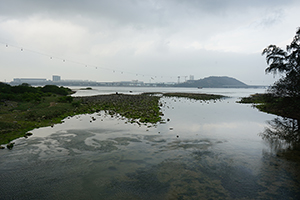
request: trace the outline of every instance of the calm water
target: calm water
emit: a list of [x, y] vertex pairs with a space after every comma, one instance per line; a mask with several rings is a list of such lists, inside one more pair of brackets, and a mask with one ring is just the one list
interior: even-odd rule
[[[277, 118], [276, 116], [260, 112], [249, 105], [243, 105], [235, 103], [240, 97], [259, 92], [264, 92], [264, 89], [204, 89], [200, 90], [188, 88], [132, 88], [98, 87], [93, 90], [80, 90], [73, 96], [78, 96], [113, 93], [117, 92], [136, 94], [143, 92], [167, 92], [171, 91], [194, 92], [221, 94], [232, 97], [221, 101], [215, 101], [204, 102], [179, 98], [161, 98], [165, 122], [154, 126], [131, 124], [125, 119], [120, 116], [110, 116], [102, 112], [91, 115], [80, 115], [65, 119], [63, 124], [33, 130], [34, 136], [17, 140], [13, 150], [0, 150], [0, 199], [299, 199], [299, 163], [285, 151], [267, 141], [262, 139], [262, 135], [269, 126], [268, 122]], [[91, 117], [95, 117], [96, 121], [90, 122]], [[285, 152], [279, 156], [278, 151]]]

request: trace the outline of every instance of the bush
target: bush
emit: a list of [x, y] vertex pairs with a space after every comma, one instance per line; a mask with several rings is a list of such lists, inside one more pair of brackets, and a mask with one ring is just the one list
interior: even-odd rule
[[25, 101], [29, 102], [30, 101], [34, 101], [38, 102], [41, 101], [42, 95], [39, 93], [26, 93], [22, 95], [22, 100]]
[[73, 101], [72, 104], [72, 106], [77, 107], [79, 107], [81, 103], [79, 102], [81, 101]]
[[59, 87], [55, 85], [47, 85], [43, 87], [42, 86], [41, 91], [44, 93], [52, 93], [65, 96], [69, 94], [72, 91], [69, 88]]
[[73, 97], [71, 96], [62, 96], [64, 97], [59, 97], [58, 102], [67, 103], [71, 103], [73, 101]]
[[16, 94], [22, 94], [27, 92], [28, 93], [37, 93], [39, 92], [38, 88], [32, 87], [28, 85], [24, 84], [20, 85], [11, 87], [11, 91]]

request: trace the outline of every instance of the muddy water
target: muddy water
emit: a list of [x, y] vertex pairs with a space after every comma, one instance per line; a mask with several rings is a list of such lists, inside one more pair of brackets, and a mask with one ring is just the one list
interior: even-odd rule
[[154, 126], [132, 124], [120, 116], [111, 116], [102, 112], [91, 115], [81, 115], [65, 119], [63, 124], [33, 130], [34, 135], [28, 139], [22, 138], [15, 141], [15, 147], [11, 150], [0, 150], [0, 199], [299, 199], [299, 162], [295, 159], [276, 152], [270, 143], [262, 139], [262, 134], [268, 126], [268, 121], [273, 120], [276, 116], [259, 112], [248, 105], [235, 104], [237, 92], [234, 97], [220, 101], [203, 102], [179, 98], [161, 98], [165, 122]]

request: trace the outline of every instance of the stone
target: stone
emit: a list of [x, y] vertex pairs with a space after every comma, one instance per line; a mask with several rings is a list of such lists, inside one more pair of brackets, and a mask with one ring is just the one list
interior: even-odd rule
[[15, 143], [8, 143], [7, 146], [7, 147], [10, 151], [13, 147]]

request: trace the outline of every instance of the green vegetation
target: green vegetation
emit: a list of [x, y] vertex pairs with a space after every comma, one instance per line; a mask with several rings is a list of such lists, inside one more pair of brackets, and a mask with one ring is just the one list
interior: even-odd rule
[[258, 94], [245, 98], [244, 98], [239, 102], [244, 103], [260, 103], [256, 107], [262, 111], [275, 114], [281, 116], [299, 120], [300, 118], [300, 104], [299, 106], [300, 98], [300, 28], [297, 29], [296, 35], [290, 45], [287, 45], [286, 51], [280, 48], [275, 45], [270, 45], [263, 50], [262, 54], [266, 55], [266, 59], [268, 66], [265, 71], [267, 73], [279, 73], [283, 76], [272, 86], [270, 88], [266, 94]]
[[159, 106], [159, 101], [160, 97], [149, 95], [135, 95], [115, 94], [110, 95], [102, 95], [86, 97], [79, 97], [77, 98], [81, 103], [80, 107], [78, 107], [78, 111], [82, 113], [88, 111], [91, 113], [97, 111], [103, 110], [107, 110], [111, 115], [117, 114], [117, 113], [129, 119], [133, 122], [150, 123], [158, 123], [161, 119], [161, 114]]
[[167, 97], [180, 97], [193, 99], [198, 100], [215, 100], [223, 98], [225, 98], [225, 96], [219, 95], [210, 94], [196, 93], [164, 93], [163, 95]]
[[282, 97], [276, 97], [272, 94], [271, 93], [268, 93], [264, 94], [256, 94], [252, 95], [249, 97], [245, 97], [240, 100], [239, 103], [252, 103], [256, 105], [253, 105], [261, 111], [273, 114], [284, 117], [295, 119], [300, 119], [300, 106], [299, 101], [300, 103], [300, 98]]
[[0, 83], [1, 98], [0, 109], [0, 144], [4, 144], [19, 137], [26, 137], [31, 136], [27, 132], [35, 128], [53, 125], [53, 124], [62, 122], [60, 121], [69, 116], [80, 114], [97, 112], [104, 109], [109, 114], [113, 115], [117, 113], [127, 118], [129, 118], [132, 123], [158, 123], [161, 119], [161, 114], [159, 106], [159, 97], [148, 95], [104, 95], [88, 97], [77, 97], [65, 96], [72, 93], [70, 89], [56, 86], [32, 87], [28, 85], [12, 86], [6, 84]]
[[73, 100], [73, 97], [69, 96], [61, 96], [70, 94], [73, 92], [68, 88], [49, 85], [42, 87], [32, 87], [27, 84], [23, 84], [18, 86], [11, 86], [0, 82], [0, 144], [7, 143], [16, 138], [24, 136], [29, 136], [28, 131], [38, 127], [48, 126], [54, 123], [59, 123], [61, 119], [69, 115], [75, 107], [69, 102]]
[[7, 84], [3, 83], [0, 82], [0, 97], [1, 101], [8, 100], [20, 102], [25, 102], [34, 101], [38, 102], [42, 100], [42, 97], [47, 96], [49, 96], [53, 94], [59, 95], [63, 95], [64, 96], [72, 93], [71, 89], [63, 87], [59, 87], [54, 85], [47, 85], [43, 87], [32, 87], [28, 84], [24, 83], [21, 85], [15, 86], [11, 86]]
[[[27, 84], [16, 86], [11, 86], [0, 82], [0, 144], [6, 144], [12, 140], [21, 137], [27, 137], [32, 134], [27, 132], [35, 128], [49, 126], [59, 122], [66, 117], [81, 114], [98, 112], [102, 110], [111, 115], [118, 114], [127, 118], [130, 122], [139, 124], [144, 123], [150, 123], [154, 124], [161, 121], [162, 114], [160, 110], [161, 103], [159, 103], [160, 97], [151, 93], [146, 93], [139, 95], [129, 95], [121, 94], [103, 95], [83, 97], [73, 97], [69, 96], [72, 92], [69, 88], [47, 85], [43, 87], [32, 87]], [[163, 96], [172, 97], [179, 97], [190, 98], [200, 100], [204, 100], [219, 99], [223, 97], [219, 95], [180, 93], [167, 93]], [[13, 143], [9, 143], [9, 148], [13, 147]]]
[[269, 67], [266, 68], [265, 73], [280, 73], [282, 77], [269, 89], [269, 92], [273, 94], [273, 96], [278, 97], [287, 97], [296, 98], [300, 97], [300, 29], [299, 27], [293, 40], [290, 45], [287, 45], [286, 50], [281, 49], [275, 45], [270, 45], [263, 50], [262, 54], [266, 56], [266, 60]]
[[88, 87], [84, 88], [80, 88], [80, 90], [92, 90], [92, 88], [91, 87]]

